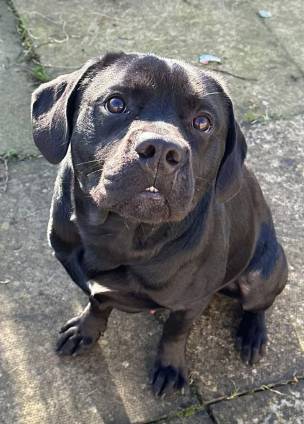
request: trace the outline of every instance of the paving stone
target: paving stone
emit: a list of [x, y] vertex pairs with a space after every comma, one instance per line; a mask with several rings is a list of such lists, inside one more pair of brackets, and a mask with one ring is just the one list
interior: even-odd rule
[[153, 361], [161, 329], [160, 324], [148, 314], [128, 314], [113, 312], [106, 335], [89, 354], [71, 359], [58, 357], [53, 350], [59, 329], [66, 321], [80, 312], [87, 299], [72, 282], [52, 256], [46, 242], [46, 228], [55, 169], [41, 159], [10, 164], [8, 192], [0, 194], [0, 255], [1, 259], [0, 292], [0, 329], [1, 334], [0, 355], [0, 422], [7, 424], [63, 424], [68, 423], [83, 424], [108, 423], [123, 424], [150, 421], [187, 407], [198, 399], [190, 396], [172, 396], [165, 399], [154, 399], [148, 383], [148, 374]]
[[303, 424], [304, 420], [304, 382], [280, 387], [243, 396], [232, 400], [219, 402], [211, 406], [212, 412], [217, 424], [245, 424], [249, 423], [253, 424], [276, 423]]
[[0, 4], [0, 108], [0, 154], [18, 152], [21, 156], [27, 154], [39, 154], [32, 141], [30, 115], [30, 97], [33, 89], [33, 85], [26, 70], [27, 66], [23, 59], [23, 54], [19, 36], [16, 29], [16, 21], [14, 16], [4, 0]]
[[198, 63], [198, 56], [204, 53], [212, 53], [222, 58], [222, 65], [215, 66], [227, 80], [238, 110], [245, 120], [264, 119], [268, 116], [281, 116], [294, 114], [303, 111], [302, 99], [304, 94], [304, 86], [301, 77], [303, 70], [287, 56], [279, 44], [277, 37], [281, 40], [292, 25], [294, 37], [290, 35], [288, 45], [293, 44], [293, 50], [301, 52], [303, 30], [301, 20], [303, 5], [302, 0], [293, 0], [294, 14], [299, 15], [295, 21], [288, 17], [288, 25], [285, 20], [289, 4], [283, 5], [277, 1], [275, 23], [280, 22], [280, 32], [278, 36], [270, 31], [256, 13], [257, 7], [249, 0], [238, 2], [234, 0], [207, 0], [203, 2], [196, 0], [169, 0], [165, 2], [161, 0], [128, 0], [104, 1], [101, 8], [99, 0], [74, 0], [67, 2], [63, 0], [13, 0], [18, 11], [27, 24], [34, 43], [43, 63], [53, 75], [74, 69], [90, 57], [112, 50], [153, 52], [165, 56], [184, 59], [194, 63]]
[[296, 375], [304, 375], [304, 316], [303, 265], [304, 233], [303, 229], [304, 215], [303, 207], [304, 201], [303, 182], [304, 170], [303, 166], [304, 160], [304, 117], [298, 117], [291, 121], [283, 121], [271, 122], [266, 125], [256, 125], [247, 131], [247, 139], [249, 146], [249, 164], [258, 177], [267, 199], [272, 209], [279, 238], [285, 248], [289, 264], [289, 284], [278, 298], [268, 316], [269, 338], [268, 351], [261, 363], [252, 368], [242, 364], [237, 353], [234, 349], [234, 338], [240, 317], [239, 306], [229, 299], [217, 297], [194, 327], [188, 343], [188, 355], [192, 365], [192, 376], [199, 387], [199, 391], [204, 401], [259, 387], [264, 384], [274, 383], [291, 379]]

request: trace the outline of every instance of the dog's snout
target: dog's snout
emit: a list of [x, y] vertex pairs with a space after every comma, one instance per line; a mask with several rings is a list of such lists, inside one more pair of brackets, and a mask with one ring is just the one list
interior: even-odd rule
[[157, 168], [166, 173], [170, 173], [175, 171], [185, 162], [185, 158], [187, 154], [187, 150], [177, 143], [165, 137], [163, 137], [157, 134], [147, 133], [143, 133], [139, 138], [136, 144], [135, 149], [139, 157], [139, 160], [142, 166], [150, 168], [153, 172], [157, 170]]

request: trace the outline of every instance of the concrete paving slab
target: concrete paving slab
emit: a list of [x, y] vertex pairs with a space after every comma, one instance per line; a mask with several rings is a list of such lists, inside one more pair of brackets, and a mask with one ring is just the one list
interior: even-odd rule
[[199, 388], [199, 392], [205, 401], [257, 388], [264, 384], [274, 383], [291, 379], [296, 375], [304, 375], [304, 323], [303, 258], [302, 254], [304, 246], [303, 215], [304, 194], [303, 190], [304, 162], [304, 117], [299, 117], [289, 122], [285, 121], [272, 122], [266, 125], [256, 125], [247, 131], [247, 139], [249, 146], [249, 164], [254, 169], [272, 209], [279, 237], [284, 245], [289, 263], [289, 284], [278, 298], [268, 316], [269, 338], [268, 352], [262, 362], [253, 368], [243, 365], [234, 349], [234, 337], [240, 317], [239, 305], [226, 298], [217, 297], [206, 312], [193, 328], [188, 345], [189, 357], [192, 363], [192, 375]]
[[[250, 0], [239, 2], [232, 0], [209, 0], [202, 2], [194, 0], [171, 0], [164, 2], [160, 0], [130, 0], [104, 1], [101, 8], [99, 0], [75, 0], [71, 1], [55, 0], [51, 2], [44, 0], [13, 0], [18, 11], [27, 24], [35, 46], [43, 64], [50, 67], [50, 74], [55, 75], [79, 66], [90, 57], [112, 50], [153, 52], [161, 55], [183, 59], [197, 64], [197, 57], [204, 53], [212, 53], [222, 58], [222, 64], [217, 67], [227, 79], [238, 110], [245, 120], [264, 119], [269, 115], [278, 117], [298, 113], [304, 109], [301, 100], [304, 94], [304, 86], [301, 79], [301, 70], [285, 53], [278, 44], [276, 36], [267, 28], [258, 16]], [[299, 19], [295, 22], [293, 44], [295, 51], [302, 43], [301, 31], [297, 33], [302, 8], [301, 0], [297, 0], [295, 13], [299, 13]], [[278, 4], [276, 7], [283, 33], [289, 30], [290, 26], [284, 23], [286, 10]]]
[[254, 424], [267, 423], [276, 423], [303, 424], [304, 420], [304, 381], [297, 384], [289, 385], [244, 396], [231, 400], [217, 403], [211, 406], [212, 412], [217, 424], [245, 424], [250, 423]]
[[186, 416], [188, 415], [177, 417], [170, 420], [166, 419], [165, 420], [160, 422], [159, 424], [210, 424], [215, 423], [205, 411], [202, 411], [197, 413], [190, 416]]
[[0, 155], [5, 154], [11, 155], [17, 153], [22, 156], [30, 154], [38, 155], [38, 151], [32, 141], [30, 115], [30, 97], [33, 89], [33, 85], [25, 70], [26, 65], [23, 59], [23, 54], [19, 36], [17, 32], [15, 17], [4, 1], [0, 1], [0, 6], [0, 110]]
[[50, 199], [56, 168], [39, 159], [9, 165], [9, 181], [7, 193], [0, 194], [0, 255], [1, 259], [0, 292], [0, 323], [1, 333], [0, 356], [0, 422], [5, 424], [106, 423], [125, 424], [149, 421], [187, 407], [198, 399], [190, 396], [173, 396], [167, 399], [154, 399], [148, 383], [148, 372], [153, 363], [161, 327], [155, 319], [147, 314], [126, 314], [113, 312], [107, 333], [90, 354], [73, 359], [58, 358], [54, 351], [54, 346], [60, 326], [77, 314], [86, 303], [86, 299], [53, 258], [46, 242], [46, 228]]
[[[304, 40], [304, 28], [303, 24], [304, 4], [301, 0], [292, 0], [288, 2], [274, 2], [270, 0], [263, 0], [262, 8], [270, 11], [272, 15], [270, 19], [264, 19], [263, 22], [280, 44], [282, 50], [284, 52], [287, 59], [289, 55], [290, 60], [293, 60], [297, 66], [300, 74], [304, 78], [304, 44], [295, 40]], [[261, 1], [255, 0], [251, 2], [252, 6], [255, 10], [259, 10], [261, 7]]]

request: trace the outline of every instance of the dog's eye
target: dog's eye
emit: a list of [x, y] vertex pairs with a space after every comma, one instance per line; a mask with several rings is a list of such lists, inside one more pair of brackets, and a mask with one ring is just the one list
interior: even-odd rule
[[203, 131], [205, 132], [209, 130], [211, 126], [211, 123], [208, 117], [206, 116], [200, 115], [193, 119], [193, 127], [198, 130]]
[[124, 111], [126, 106], [124, 100], [118, 97], [113, 97], [106, 102], [106, 107], [110, 113], [121, 113]]

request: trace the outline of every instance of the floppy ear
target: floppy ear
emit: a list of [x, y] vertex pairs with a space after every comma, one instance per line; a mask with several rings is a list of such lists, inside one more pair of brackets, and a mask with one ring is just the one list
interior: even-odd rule
[[71, 130], [71, 123], [73, 112], [73, 95], [80, 80], [86, 72], [98, 62], [101, 58], [97, 58], [87, 62], [81, 69], [72, 73], [60, 76], [53, 80], [40, 86], [32, 95], [32, 104], [31, 108], [33, 129], [33, 136], [35, 144], [46, 159], [53, 164], [59, 163], [64, 157], [67, 151], [69, 143]]
[[231, 199], [239, 192], [242, 183], [243, 165], [246, 156], [247, 148], [245, 138], [238, 124], [235, 119], [232, 104], [229, 99], [229, 123], [224, 155], [221, 162], [217, 176], [216, 185], [216, 197], [219, 202], [223, 203]]

